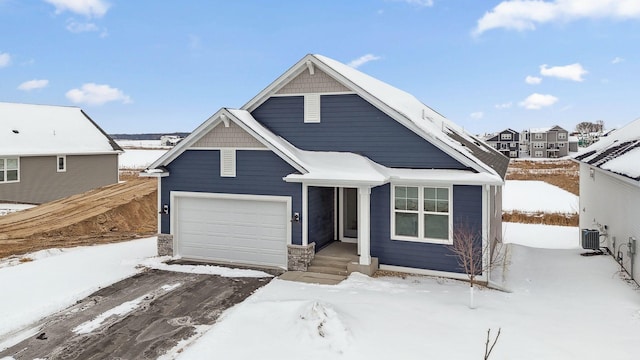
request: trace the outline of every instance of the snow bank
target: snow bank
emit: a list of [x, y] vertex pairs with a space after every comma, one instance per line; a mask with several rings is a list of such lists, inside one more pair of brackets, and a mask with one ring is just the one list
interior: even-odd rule
[[11, 213], [28, 209], [35, 207], [37, 205], [21, 204], [16, 204], [0, 203], [0, 216], [4, 216]]
[[579, 240], [580, 232], [578, 227], [558, 226], [534, 224], [528, 224], [503, 222], [503, 241], [506, 243], [516, 244], [535, 248], [556, 249], [575, 249], [580, 248]]
[[247, 269], [240, 269], [221, 266], [209, 265], [192, 265], [166, 264], [165, 262], [172, 258], [168, 256], [163, 257], [156, 257], [147, 259], [141, 262], [140, 265], [153, 269], [177, 272], [186, 273], [216, 275], [226, 277], [274, 277], [272, 275], [262, 271]]
[[571, 214], [577, 212], [579, 208], [579, 203], [578, 196], [572, 194], [560, 188], [541, 181], [515, 180], [507, 180], [503, 189], [503, 211], [542, 212], [546, 212], [551, 213], [555, 212]]
[[163, 155], [167, 152], [167, 150], [133, 149], [126, 149], [125, 152], [120, 155], [119, 160], [119, 169], [137, 169], [141, 170], [146, 168]]

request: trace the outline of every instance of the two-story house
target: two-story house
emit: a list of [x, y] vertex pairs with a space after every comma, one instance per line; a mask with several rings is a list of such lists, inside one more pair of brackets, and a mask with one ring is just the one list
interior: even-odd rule
[[510, 129], [506, 129], [502, 131], [491, 136], [484, 141], [504, 155], [509, 158], [518, 158], [520, 153], [520, 134], [514, 130]]
[[567, 156], [569, 152], [569, 138], [568, 131], [556, 125], [556, 126], [544, 128], [531, 128], [528, 133], [529, 139], [529, 153], [532, 158], [557, 158]]

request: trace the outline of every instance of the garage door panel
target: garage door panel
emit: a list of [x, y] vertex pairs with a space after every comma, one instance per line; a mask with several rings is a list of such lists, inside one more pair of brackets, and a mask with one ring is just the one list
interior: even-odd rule
[[259, 196], [248, 199], [244, 198], [194, 197], [176, 197], [176, 202], [173, 206], [175, 210], [176, 236], [178, 254], [185, 258], [286, 267], [286, 246], [289, 234], [288, 203], [281, 200], [268, 199], [262, 200]]

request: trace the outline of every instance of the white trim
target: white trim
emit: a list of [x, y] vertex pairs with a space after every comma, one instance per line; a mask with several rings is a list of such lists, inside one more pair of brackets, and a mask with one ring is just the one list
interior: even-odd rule
[[338, 234], [338, 205], [338, 188], [335, 187], [333, 188], [334, 192], [334, 240], [338, 240], [339, 239]]
[[286, 245], [292, 245], [292, 226], [289, 217], [291, 213], [292, 205], [291, 197], [287, 196], [261, 195], [232, 194], [230, 193], [205, 193], [197, 192], [175, 191], [170, 191], [170, 207], [174, 210], [170, 210], [170, 233], [173, 237], [174, 255], [177, 248], [178, 236], [176, 216], [176, 200], [179, 198], [192, 198], [215, 199], [225, 199], [250, 201], [285, 202], [286, 204], [285, 222], [287, 225]]
[[[384, 270], [407, 273], [411, 274], [415, 274], [439, 277], [449, 278], [468, 281], [469, 279], [466, 273], [460, 273], [441, 271], [423, 269], [406, 267], [391, 265], [380, 264], [379, 267], [380, 270]], [[483, 281], [487, 281], [485, 274], [476, 276], [476, 280]]]
[[[52, 153], [48, 152], [46, 153], [3, 153], [2, 157], [3, 156], [14, 157], [35, 157], [56, 156], [60, 153]], [[125, 152], [123, 151], [112, 151], [110, 152], [65, 152], [66, 156], [75, 155], [119, 155]]]
[[236, 150], [233, 148], [224, 148], [220, 150], [220, 177], [236, 177]]
[[[157, 229], [158, 234], [162, 234], [162, 216], [163, 212], [162, 205], [162, 180], [160, 176], [158, 176], [157, 179]], [[171, 208], [169, 212], [171, 213]]]
[[[0, 184], [4, 184], [19, 183], [21, 179], [20, 170], [21, 164], [20, 157], [18, 156], [4, 156], [1, 159], [4, 161], [3, 168], [1, 171], [3, 173], [3, 177], [0, 182]], [[9, 171], [10, 170], [17, 170], [17, 180], [13, 180], [9, 181], [7, 179], [7, 171]], [[17, 162], [17, 168], [15, 169], [7, 169], [7, 160], [10, 159], [15, 159]]]
[[[490, 212], [490, 205], [489, 196], [491, 192], [491, 187], [487, 185], [482, 187], [482, 229], [481, 231], [482, 249], [488, 249], [484, 255], [485, 255], [482, 260], [483, 264], [482, 269], [486, 269], [489, 262], [491, 258], [491, 246], [486, 245], [489, 240], [490, 228], [489, 216]], [[490, 271], [487, 271], [486, 277], [489, 282]]]
[[[57, 155], [56, 158], [56, 172], [66, 172], [67, 168], [67, 162], [66, 155]], [[60, 159], [64, 160], [63, 161], [63, 167], [64, 168], [60, 169]]]
[[167, 177], [171, 174], [168, 172], [148, 172], [142, 171], [137, 175], [140, 177], [154, 177], [158, 178]]
[[[424, 184], [425, 185], [416, 185], [391, 183], [390, 200], [390, 239], [394, 241], [403, 241], [449, 245], [453, 245], [453, 238], [452, 234], [453, 228], [453, 217], [454, 213], [453, 204], [453, 185], [449, 184], [448, 186]], [[448, 231], [449, 229], [448, 239], [437, 239], [424, 237], [424, 217], [425, 213], [424, 206], [424, 188], [448, 188]], [[395, 235], [395, 186], [412, 187], [418, 187], [418, 210], [414, 212], [418, 214], [418, 236], [414, 237]]]
[[302, 215], [301, 213], [302, 221], [302, 246], [308, 246], [308, 221], [307, 217], [308, 213], [308, 186], [303, 183], [302, 186]]
[[367, 266], [371, 264], [370, 245], [371, 242], [370, 237], [370, 212], [371, 208], [370, 201], [371, 187], [358, 187], [358, 234], [359, 264]]
[[[186, 150], [193, 151], [206, 150], [210, 151], [215, 150], [213, 151], [218, 151], [224, 149], [228, 149], [228, 147], [193, 147]], [[236, 151], [273, 151], [268, 148], [264, 147], [260, 148], [246, 147], [238, 147], [240, 148], [235, 148]]]
[[[340, 223], [339, 230], [338, 240], [347, 243], [358, 243], [358, 237], [352, 238], [354, 237], [345, 237], [344, 232], [344, 206], [345, 198], [344, 191], [345, 187], [339, 187], [339, 205], [338, 218]], [[346, 186], [349, 188], [358, 188], [353, 186]]]
[[[295, 93], [277, 94], [275, 93], [270, 95], [270, 97], [301, 97], [308, 94], [310, 93]], [[358, 94], [354, 91], [349, 90], [345, 91], [331, 92], [327, 92], [317, 93], [323, 96], [326, 95], [335, 95]]]

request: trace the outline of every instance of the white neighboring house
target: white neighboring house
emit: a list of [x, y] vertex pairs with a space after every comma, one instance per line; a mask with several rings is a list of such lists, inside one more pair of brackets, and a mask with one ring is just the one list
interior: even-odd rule
[[628, 271], [637, 282], [640, 277], [640, 267], [637, 240], [640, 240], [640, 152], [640, 118], [584, 149], [573, 158], [580, 162], [580, 229], [595, 229], [600, 231], [600, 245], [611, 250], [615, 259]]
[[122, 150], [82, 109], [75, 107], [23, 104], [0, 102], [0, 201], [33, 204], [38, 204], [54, 200], [118, 182], [118, 157]]

